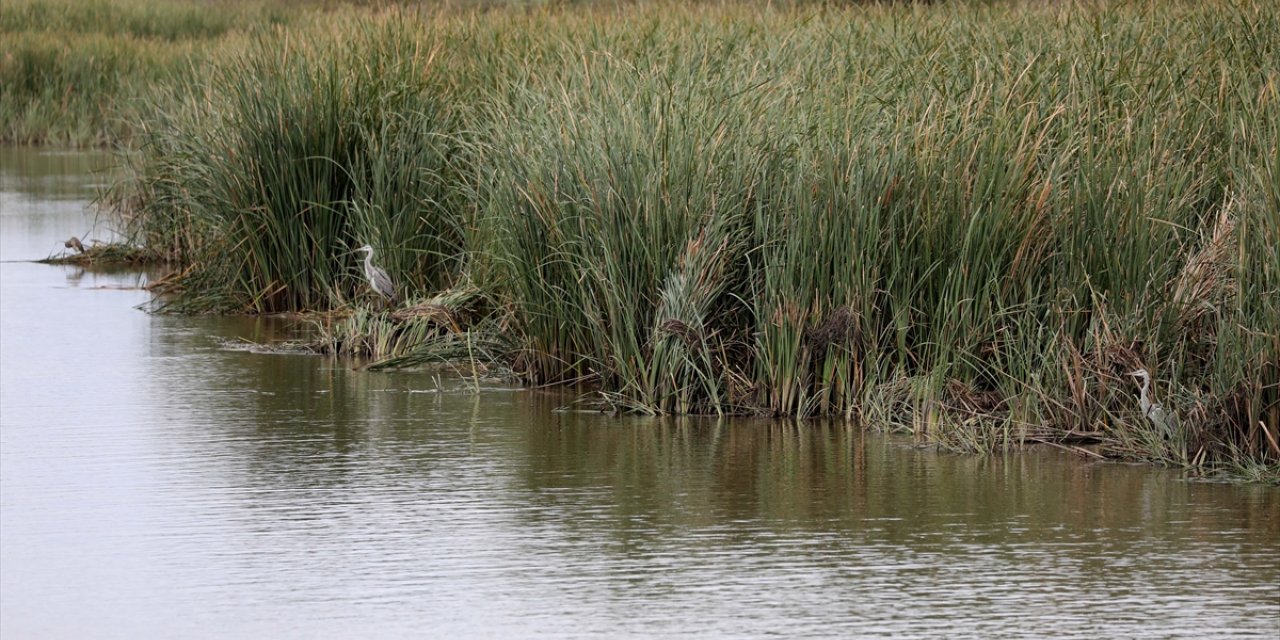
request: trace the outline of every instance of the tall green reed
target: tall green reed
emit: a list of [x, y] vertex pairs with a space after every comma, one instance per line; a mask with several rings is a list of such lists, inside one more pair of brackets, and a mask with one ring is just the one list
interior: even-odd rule
[[[451, 116], [445, 97], [432, 90], [431, 47], [413, 39], [410, 24], [392, 21], [360, 26], [351, 33], [317, 39], [285, 31], [271, 33], [200, 86], [183, 85], [175, 105], [144, 132], [140, 175], [144, 210], [136, 227], [149, 241], [193, 266], [177, 284], [189, 294], [175, 302], [183, 309], [268, 312], [325, 309], [360, 294], [354, 249], [367, 242], [375, 248], [377, 261], [404, 288], [433, 290], [446, 286], [456, 274], [461, 230], [460, 207], [452, 201]], [[198, 233], [174, 237], [174, 229], [198, 229]]]

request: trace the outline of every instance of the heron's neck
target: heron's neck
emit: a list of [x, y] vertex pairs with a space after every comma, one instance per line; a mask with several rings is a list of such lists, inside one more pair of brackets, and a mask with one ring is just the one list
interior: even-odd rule
[[372, 252], [366, 252], [365, 260], [364, 258], [366, 269], [371, 267]]
[[1143, 382], [1140, 393], [1141, 399], [1144, 401], [1149, 401], [1148, 392], [1150, 381], [1149, 376], [1143, 376]]

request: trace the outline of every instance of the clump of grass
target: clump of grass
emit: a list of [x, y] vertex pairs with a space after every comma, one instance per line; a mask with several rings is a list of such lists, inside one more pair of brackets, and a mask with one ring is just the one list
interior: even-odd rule
[[1240, 456], [1246, 462], [1223, 464], [1206, 475], [1207, 480], [1216, 481], [1268, 485], [1274, 487], [1280, 487], [1280, 464], [1254, 461], [1246, 457]]
[[189, 294], [175, 304], [182, 310], [273, 312], [328, 309], [361, 286], [352, 250], [367, 242], [375, 247], [377, 260], [403, 288], [433, 290], [447, 286], [457, 272], [461, 213], [451, 201], [450, 112], [431, 84], [433, 50], [412, 39], [409, 25], [393, 21], [368, 24], [352, 32], [317, 41], [284, 31], [272, 34], [207, 80], [207, 90], [184, 85], [182, 98], [140, 136], [148, 153], [138, 164], [140, 213], [132, 219], [132, 229], [150, 245], [191, 265], [182, 284]]
[[362, 360], [369, 369], [401, 368], [433, 363], [467, 362], [473, 376], [496, 369], [507, 370], [502, 364], [511, 347], [503, 338], [501, 328], [493, 325], [500, 320], [485, 314], [486, 306], [478, 289], [465, 284], [426, 299], [414, 299], [397, 309], [376, 311], [364, 306], [338, 310], [337, 314], [324, 314], [309, 317], [313, 337], [302, 346], [313, 352]]
[[[192, 265], [182, 308], [265, 311], [338, 307], [362, 286], [343, 252], [368, 240], [378, 248], [388, 270], [422, 298], [470, 277], [483, 293], [485, 321], [461, 332], [432, 317], [363, 316], [339, 329], [333, 348], [391, 356], [445, 353], [488, 330], [512, 337], [509, 365], [531, 382], [593, 381], [614, 406], [642, 412], [854, 416], [954, 448], [988, 451], [1039, 441], [1095, 442], [1111, 455], [1207, 470], [1231, 460], [1273, 465], [1280, 421], [1280, 111], [1280, 19], [1259, 2], [1162, 6], [1039, 5], [761, 9], [651, 5], [592, 11], [501, 11], [422, 22], [399, 13], [368, 19], [357, 35], [284, 31], [214, 78], [214, 92], [179, 98], [145, 136], [136, 223], [149, 245]], [[1140, 414], [1129, 370], [1150, 369], [1158, 400], [1181, 419], [1177, 433], [1165, 433]]]
[[[621, 70], [613, 59], [600, 57], [588, 63], [586, 74], [620, 75], [594, 93], [563, 94], [555, 89], [521, 92], [499, 111], [481, 117], [491, 119], [478, 135], [488, 142], [478, 163], [480, 226], [495, 230], [485, 248], [493, 268], [493, 283], [507, 299], [527, 341], [520, 367], [532, 379], [543, 382], [595, 377], [631, 406], [650, 411], [722, 411], [729, 402], [726, 368], [719, 368], [729, 336], [717, 323], [718, 311], [728, 303], [749, 238], [747, 201], [760, 178], [761, 147], [741, 147], [736, 127], [761, 128], [750, 120], [761, 113], [761, 104], [726, 109], [724, 102], [738, 100], [731, 93], [700, 95], [684, 89], [702, 80], [693, 64]], [[654, 85], [670, 87], [669, 94], [651, 96]], [[741, 163], [732, 170], [723, 170], [722, 162]]]

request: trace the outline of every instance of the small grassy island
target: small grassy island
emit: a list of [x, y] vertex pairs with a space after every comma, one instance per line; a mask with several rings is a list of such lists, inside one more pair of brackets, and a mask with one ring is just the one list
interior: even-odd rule
[[[1280, 13], [1267, 1], [890, 4], [832, 3], [491, 3], [415, 6], [9, 0], [0, 9], [0, 139], [12, 143], [117, 145], [130, 173], [107, 197], [136, 249], [178, 268], [159, 286], [172, 313], [311, 313], [322, 328], [321, 349], [402, 366], [458, 357], [539, 384], [585, 384], [618, 411], [844, 417], [960, 450], [986, 451], [1039, 442], [1274, 483], [1280, 475]], [[355, 249], [367, 243], [398, 288], [399, 304], [383, 308], [368, 290]], [[1139, 406], [1140, 368], [1149, 371], [1148, 400], [1161, 404], [1162, 418]]]

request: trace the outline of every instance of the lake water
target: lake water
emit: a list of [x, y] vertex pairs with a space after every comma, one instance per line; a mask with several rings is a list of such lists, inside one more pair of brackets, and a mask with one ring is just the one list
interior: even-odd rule
[[88, 201], [105, 180], [106, 156], [0, 148], [0, 634], [5, 640], [64, 638], [634, 637], [879, 636], [930, 637], [1280, 637], [1280, 489], [1187, 482], [1168, 470], [1093, 462], [1052, 450], [992, 458], [950, 455], [913, 447], [909, 441], [830, 424], [620, 418], [561, 411], [564, 395], [492, 387], [476, 393], [460, 381], [424, 374], [367, 372], [321, 357], [261, 354], [233, 347], [237, 340], [268, 341], [282, 329], [268, 320], [155, 316], [134, 308], [148, 300], [143, 276], [34, 264], [72, 235], [95, 239]]

